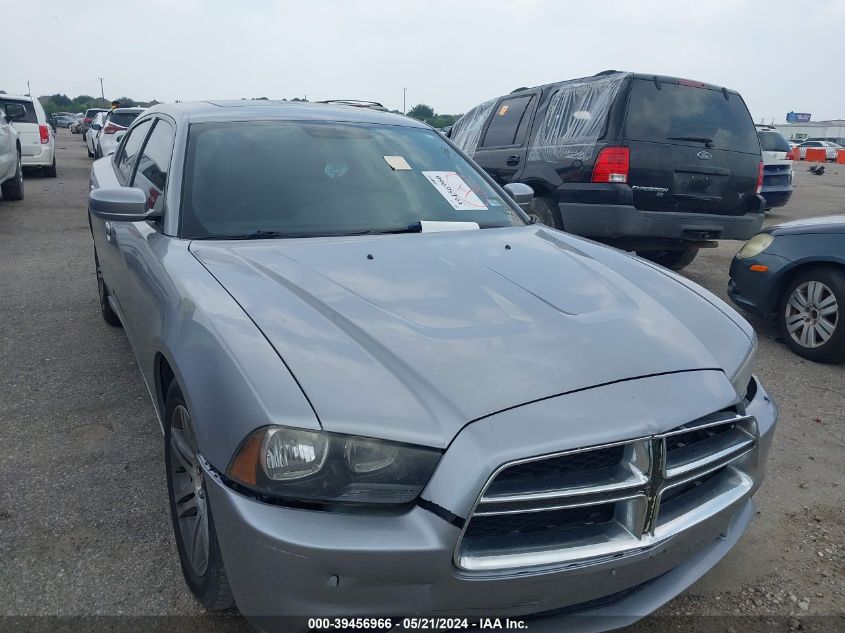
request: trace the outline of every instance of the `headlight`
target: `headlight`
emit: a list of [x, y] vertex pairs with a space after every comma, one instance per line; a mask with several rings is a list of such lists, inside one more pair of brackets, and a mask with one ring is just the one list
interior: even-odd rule
[[731, 380], [731, 382], [739, 399], [744, 399], [748, 389], [756, 362], [756, 357], [758, 345], [757, 337], [755, 332], [752, 342], [752, 347], [747, 356], [737, 370]]
[[272, 495], [293, 502], [399, 505], [413, 501], [428, 482], [441, 456], [441, 452], [434, 449], [354, 436], [274, 426], [256, 430], [242, 443], [228, 469], [227, 475], [236, 482], [262, 494]]
[[744, 259], [756, 256], [764, 251], [770, 246], [774, 239], [773, 235], [766, 233], [761, 233], [756, 235], [746, 242], [737, 254], [737, 259]]

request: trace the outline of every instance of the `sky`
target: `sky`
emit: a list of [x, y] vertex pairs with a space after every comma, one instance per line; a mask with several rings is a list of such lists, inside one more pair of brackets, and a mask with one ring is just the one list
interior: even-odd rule
[[33, 94], [99, 95], [102, 76], [105, 96], [164, 101], [252, 97], [325, 99], [346, 98], [377, 100], [391, 109], [403, 109], [403, 88], [407, 89], [407, 108], [424, 102], [440, 113], [462, 113], [477, 104], [517, 88], [585, 76], [611, 69], [684, 77], [736, 89], [742, 94], [756, 122], [783, 121], [787, 111], [810, 112], [814, 120], [845, 118], [845, 36], [845, 0], [698, 0], [581, 1], [555, 0], [391, 0], [132, 0], [128, 2], [38, 0], [36, 11], [32, 2], [4, 2], [0, 61], [0, 90], [23, 94], [29, 80]]

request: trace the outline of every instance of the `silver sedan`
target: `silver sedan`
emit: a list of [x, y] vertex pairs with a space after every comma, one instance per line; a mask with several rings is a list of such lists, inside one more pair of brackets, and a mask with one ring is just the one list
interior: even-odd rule
[[275, 618], [325, 616], [391, 616], [402, 610], [429, 615], [533, 617], [531, 630], [565, 630], [577, 616], [592, 613], [591, 628], [619, 627], [654, 610], [702, 576], [735, 545], [754, 514], [752, 495], [760, 485], [777, 415], [775, 404], [752, 373], [756, 340], [753, 329], [727, 304], [674, 273], [625, 253], [530, 222], [520, 207], [531, 201], [526, 185], [500, 186], [432, 128], [404, 117], [345, 105], [238, 102], [156, 105], [133, 122], [114, 155], [94, 162], [89, 208], [102, 317], [124, 327], [162, 426], [170, 505], [181, 567], [191, 591], [209, 610], [236, 606], [259, 628], [291, 629], [293, 622]]

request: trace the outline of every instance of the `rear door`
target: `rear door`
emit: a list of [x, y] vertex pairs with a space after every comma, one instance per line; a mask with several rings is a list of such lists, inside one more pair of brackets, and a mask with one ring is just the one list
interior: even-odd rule
[[26, 114], [24, 118], [15, 120], [12, 124], [19, 136], [22, 157], [38, 155], [41, 151], [41, 140], [37, 112], [31, 100], [12, 99], [4, 98], [0, 94], [0, 106], [4, 106], [8, 103], [14, 103], [22, 105], [26, 108]]
[[634, 206], [643, 210], [736, 214], [759, 210], [759, 199], [755, 196], [761, 153], [753, 121], [741, 97], [737, 94], [682, 80], [658, 81], [635, 78], [632, 83], [624, 134], [630, 149], [629, 183], [632, 189]]
[[522, 170], [526, 159], [526, 139], [531, 118], [536, 107], [538, 93], [523, 93], [518, 96], [510, 96], [500, 99], [496, 105], [474, 155], [474, 160], [492, 176], [501, 185], [514, 181]]

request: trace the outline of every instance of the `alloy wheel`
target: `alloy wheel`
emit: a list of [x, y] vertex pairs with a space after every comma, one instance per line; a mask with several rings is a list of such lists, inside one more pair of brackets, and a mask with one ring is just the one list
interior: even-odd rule
[[807, 348], [817, 348], [828, 342], [836, 329], [839, 319], [839, 309], [836, 297], [832, 290], [823, 282], [810, 280], [801, 284], [794, 289], [785, 305], [785, 320], [786, 328], [793, 340], [801, 346]]
[[185, 553], [195, 574], [201, 576], [205, 573], [209, 559], [208, 507], [202, 469], [197, 456], [198, 451], [196, 439], [188, 411], [181, 403], [174, 409], [170, 430], [170, 463], [173, 493], [181, 538]]

